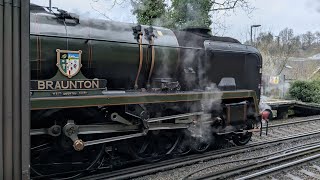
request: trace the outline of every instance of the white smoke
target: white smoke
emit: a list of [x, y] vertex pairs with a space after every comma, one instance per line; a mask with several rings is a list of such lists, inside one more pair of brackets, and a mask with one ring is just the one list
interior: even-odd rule
[[263, 110], [270, 109], [271, 111], [271, 107], [266, 103], [268, 101], [268, 97], [264, 96], [261, 96], [260, 101], [259, 108], [260, 112], [265, 111]]
[[206, 91], [202, 97], [201, 101], [200, 102], [200, 106], [199, 108], [197, 103], [193, 108], [198, 109], [200, 108], [200, 110], [205, 113], [199, 117], [196, 122], [194, 126], [190, 127], [189, 130], [191, 132], [191, 136], [203, 139], [206, 141], [210, 141], [212, 137], [212, 128], [211, 130], [212, 114], [211, 116], [212, 111], [216, 111], [217, 112], [221, 111], [221, 102], [222, 92], [218, 89], [214, 83], [212, 83], [207, 86]]

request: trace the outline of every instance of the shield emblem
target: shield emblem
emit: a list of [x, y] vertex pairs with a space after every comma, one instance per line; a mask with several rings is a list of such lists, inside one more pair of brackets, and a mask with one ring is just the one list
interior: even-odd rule
[[82, 51], [81, 50], [77, 51], [62, 50], [58, 49], [56, 50], [57, 54], [57, 64], [56, 64], [59, 69], [61, 73], [69, 78], [71, 78], [77, 74], [82, 66], [81, 61], [81, 55]]

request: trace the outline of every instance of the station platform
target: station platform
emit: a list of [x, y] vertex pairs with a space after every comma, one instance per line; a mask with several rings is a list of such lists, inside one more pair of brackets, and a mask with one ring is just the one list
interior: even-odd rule
[[271, 99], [267, 99], [269, 100], [263, 101], [264, 104], [266, 104], [272, 108], [274, 118], [279, 119], [284, 119], [291, 115], [298, 116], [306, 116], [319, 115], [320, 113], [320, 104], [312, 103], [307, 103], [299, 101], [293, 100], [272, 99]]

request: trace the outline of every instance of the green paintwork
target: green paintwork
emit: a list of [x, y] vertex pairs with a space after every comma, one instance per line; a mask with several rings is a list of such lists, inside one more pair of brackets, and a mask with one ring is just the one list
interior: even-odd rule
[[[69, 24], [67, 26], [50, 13], [39, 9], [30, 13], [30, 54], [31, 80], [69, 80], [58, 69], [57, 65], [56, 49], [77, 51], [82, 50], [81, 61], [82, 66], [79, 73], [71, 79], [107, 79], [108, 94], [103, 96], [102, 89], [89, 90], [51, 91], [33, 91], [31, 95], [31, 110], [42, 109], [83, 107], [149, 103], [183, 102], [202, 100], [217, 96], [217, 92], [187, 92], [167, 93], [125, 92], [121, 94], [112, 94], [112, 90], [128, 90], [133, 89], [140, 62], [140, 54], [138, 41], [134, 37], [132, 27], [137, 25], [131, 24], [105, 21], [101, 20], [81, 20], [81, 23]], [[197, 70], [199, 62], [206, 62], [210, 71], [204, 72], [210, 82], [218, 84], [222, 77], [234, 77], [238, 79], [237, 88], [242, 89], [252, 89], [256, 91], [248, 90], [222, 92], [222, 99], [253, 99], [257, 111], [258, 102], [256, 92], [259, 96], [260, 71], [261, 57], [251, 57], [253, 61], [249, 61], [249, 55], [257, 53], [246, 46], [235, 43], [217, 42], [208, 42], [205, 48], [194, 47], [187, 44], [179, 45], [176, 35], [169, 29], [154, 26], [155, 63], [151, 79], [151, 86], [154, 78], [172, 78], [183, 85], [187, 79], [194, 86], [184, 89], [199, 89], [196, 82], [185, 76], [184, 69], [189, 68]], [[138, 83], [139, 89], [146, 88], [151, 62], [151, 55], [149, 43], [144, 34], [142, 38], [143, 50], [143, 61]], [[240, 58], [234, 59], [234, 54], [230, 54], [227, 59], [221, 58], [217, 60], [209, 57], [224, 52], [229, 52], [241, 53]], [[197, 39], [187, 36], [181, 38], [196, 43]], [[215, 53], [206, 54], [206, 49]], [[148, 26], [142, 26], [143, 33]], [[189, 50], [182, 51], [182, 47]], [[241, 65], [234, 65], [234, 61]], [[249, 54], [247, 57], [242, 54]], [[222, 61], [219, 65], [217, 61]], [[248, 62], [252, 62], [249, 67]], [[216, 72], [221, 69], [221, 73]]]
[[[110, 87], [117, 89], [126, 89], [130, 87], [133, 88], [134, 82], [139, 66], [139, 48], [138, 44], [133, 44], [117, 42], [97, 41], [93, 40], [89, 41], [92, 48], [92, 59], [89, 60], [88, 44], [85, 43], [86, 40], [74, 39], [69, 39], [67, 48], [62, 42], [63, 38], [36, 36], [41, 39], [41, 61], [38, 61], [36, 55], [38, 51], [36, 45], [37, 44], [36, 37], [32, 35], [30, 39], [31, 44], [30, 55], [32, 70], [31, 75], [33, 80], [42, 80], [51, 78], [59, 71], [56, 65], [57, 59], [55, 49], [68, 50], [82, 50], [82, 59], [81, 57], [82, 66], [81, 70], [84, 75], [85, 76], [90, 79], [96, 78], [103, 79], [108, 79]], [[155, 46], [155, 67], [153, 75], [155, 77], [171, 77], [176, 75], [175, 69], [176, 69], [178, 62], [178, 49], [160, 46]], [[145, 68], [147, 62], [151, 59], [146, 56], [148, 47], [148, 45], [144, 45], [144, 55], [143, 66], [139, 80], [139, 87], [143, 86], [145, 83], [150, 67]]]
[[177, 102], [198, 101], [205, 98], [207, 99], [219, 97], [218, 93], [222, 93], [222, 99], [245, 99], [252, 98], [254, 102], [256, 111], [258, 110], [257, 103], [258, 102], [256, 96], [255, 91], [249, 90], [240, 90], [242, 91], [208, 92], [191, 92], [169, 93], [148, 93], [132, 92], [128, 92], [121, 94], [112, 94], [111, 95], [112, 91], [107, 95], [78, 96], [54, 97], [45, 97], [31, 98], [31, 106], [32, 110], [42, 109], [61, 108], [83, 107], [98, 106], [123, 105], [128, 104], [160, 103], [169, 102]]

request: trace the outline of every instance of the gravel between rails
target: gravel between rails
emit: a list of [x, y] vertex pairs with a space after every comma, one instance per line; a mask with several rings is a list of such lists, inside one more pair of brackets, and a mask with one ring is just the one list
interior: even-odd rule
[[[199, 176], [212, 172], [220, 171], [224, 169], [241, 165], [253, 161], [244, 161], [232, 163], [216, 166], [214, 165], [221, 163], [234, 160], [241, 159], [251, 158], [273, 153], [281, 150], [291, 148], [297, 146], [315, 142], [320, 142], [320, 135], [316, 135], [311, 137], [306, 138], [283, 143], [281, 143], [278, 145], [263, 149], [251, 151], [249, 151], [246, 153], [237, 154], [226, 158], [217, 159], [199, 163], [167, 171], [157, 173], [136, 178], [136, 180], [152, 180], [156, 179], [163, 180], [170, 180], [183, 179], [187, 175], [202, 168], [212, 166], [212, 167], [200, 172], [194, 175]], [[320, 129], [320, 121], [314, 121], [312, 122], [303, 123], [296, 125], [292, 125], [270, 128], [268, 134], [268, 136], [264, 135], [260, 137], [258, 132], [253, 135], [251, 143], [261, 142], [264, 141], [285, 136], [293, 135], [298, 133], [302, 133], [307, 131], [311, 131]], [[311, 116], [313, 117], [295, 118], [291, 119], [287, 121], [297, 121], [302, 120], [307, 118], [311, 118], [320, 117], [320, 116]], [[269, 125], [274, 124], [283, 123], [277, 119], [276, 121], [270, 122]]]

